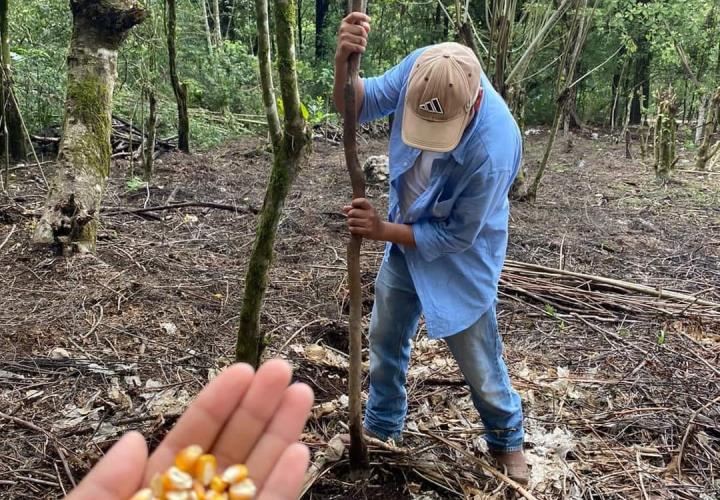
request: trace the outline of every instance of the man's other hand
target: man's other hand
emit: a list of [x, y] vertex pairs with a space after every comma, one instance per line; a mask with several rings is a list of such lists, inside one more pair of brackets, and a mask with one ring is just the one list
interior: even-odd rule
[[336, 62], [345, 63], [352, 53], [364, 53], [366, 49], [368, 36], [370, 29], [370, 17], [363, 13], [357, 12], [353, 12], [343, 19], [340, 26], [338, 34], [338, 40], [335, 58]]
[[364, 198], [357, 198], [352, 201], [351, 205], [344, 206], [343, 209], [348, 218], [348, 225], [350, 232], [368, 239], [377, 240], [383, 240], [383, 222], [379, 217], [376, 210], [370, 202]]

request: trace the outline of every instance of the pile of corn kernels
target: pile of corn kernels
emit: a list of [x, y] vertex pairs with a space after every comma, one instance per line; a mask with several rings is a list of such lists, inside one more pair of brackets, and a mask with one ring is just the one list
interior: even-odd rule
[[130, 500], [252, 500], [256, 494], [256, 486], [248, 476], [248, 470], [246, 466], [241, 464], [232, 465], [219, 474], [216, 457], [211, 454], [205, 454], [200, 446], [192, 445], [182, 450], [177, 454], [174, 465], [161, 474], [156, 474], [152, 479], [149, 487], [141, 490], [134, 495]]

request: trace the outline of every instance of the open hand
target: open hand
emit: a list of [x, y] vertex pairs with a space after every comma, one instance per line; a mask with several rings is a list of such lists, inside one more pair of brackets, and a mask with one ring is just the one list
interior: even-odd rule
[[197, 444], [216, 456], [220, 470], [236, 463], [245, 463], [258, 489], [257, 500], [290, 500], [298, 497], [309, 462], [309, 452], [306, 446], [297, 441], [308, 417], [313, 400], [312, 390], [305, 384], [288, 385], [291, 379], [291, 367], [286, 361], [272, 359], [260, 367], [256, 373], [247, 364], [237, 364], [227, 369], [206, 386], [149, 458], [144, 437], [135, 431], [125, 435], [88, 474], [65, 500], [126, 500], [143, 487], [148, 485], [152, 476], [172, 465], [177, 452], [191, 444]]
[[344, 206], [343, 209], [348, 218], [348, 226], [351, 233], [370, 239], [377, 240], [383, 240], [383, 231], [384, 221], [380, 219], [375, 208], [366, 198], [357, 198], [352, 201], [351, 205]]

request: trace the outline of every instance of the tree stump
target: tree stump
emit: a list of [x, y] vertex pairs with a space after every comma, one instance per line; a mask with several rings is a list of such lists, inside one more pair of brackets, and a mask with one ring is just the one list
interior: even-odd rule
[[676, 102], [676, 95], [672, 86], [666, 89], [658, 92], [657, 99], [657, 107], [658, 109], [656, 121], [654, 146], [655, 150], [655, 159], [654, 168], [657, 178], [663, 181], [669, 180], [673, 172], [678, 159], [676, 155], [676, 131], [677, 127], [676, 120], [677, 107]]

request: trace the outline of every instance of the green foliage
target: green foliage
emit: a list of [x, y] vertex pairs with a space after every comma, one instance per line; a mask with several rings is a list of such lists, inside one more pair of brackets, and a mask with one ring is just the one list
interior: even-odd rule
[[544, 305], [544, 310], [547, 315], [552, 318], [556, 318], [557, 314], [555, 308], [551, 305], [549, 304]]
[[[638, 60], [645, 56], [650, 62], [651, 96], [657, 88], [672, 85], [688, 109], [697, 110], [697, 96], [720, 84], [720, 7], [715, 0], [599, 0], [595, 5], [593, 27], [584, 48], [576, 75], [590, 74], [578, 84], [577, 108], [584, 121], [608, 123], [615, 93], [619, 89], [618, 116], [623, 114]], [[250, 0], [221, 0], [223, 41], [209, 51], [201, 1], [178, 2], [178, 73], [188, 89], [194, 147], [206, 148], [237, 135], [257, 132], [265, 118], [259, 88], [254, 2]], [[66, 57], [72, 26], [68, 0], [28, 0], [13, 3], [10, 15], [10, 38], [15, 86], [23, 115], [32, 133], [42, 133], [47, 126], [60, 124], [66, 93]], [[148, 110], [141, 98], [142, 90], [152, 86], [159, 100], [160, 138], [175, 135], [174, 99], [168, 76], [164, 26], [164, 0], [144, 0], [151, 17], [132, 31], [119, 56], [114, 113], [141, 125]], [[366, 76], [380, 75], [418, 47], [455, 39], [455, 2], [445, 2], [447, 15], [438, 2], [409, 2], [405, 0], [385, 0], [369, 4], [372, 26], [368, 48], [362, 60], [361, 73]], [[333, 59], [337, 27], [345, 12], [345, 2], [330, 2], [323, 29], [315, 29], [315, 2], [302, 1], [299, 21], [303, 34], [296, 47], [300, 93], [308, 122], [313, 125], [338, 120], [332, 103]], [[526, 96], [525, 123], [548, 124], [553, 119], [558, 52], [565, 39], [570, 13], [553, 28], [530, 63], [522, 82]], [[553, 0], [530, 0], [518, 2], [515, 28], [510, 44], [509, 67], [519, 60], [533, 32], [559, 3]], [[487, 46], [489, 32], [486, 7], [494, 5], [489, 2], [469, 2], [469, 12], [481, 41]], [[695, 88], [677, 52], [682, 50], [701, 87]], [[325, 47], [324, 54], [315, 54], [317, 40]], [[655, 106], [653, 96], [646, 104], [651, 113]], [[273, 60], [277, 58], [276, 47], [272, 46]], [[275, 21], [271, 14], [271, 31]]]
[[147, 186], [147, 184], [141, 177], [134, 176], [126, 181], [126, 187], [128, 192], [135, 192]]

